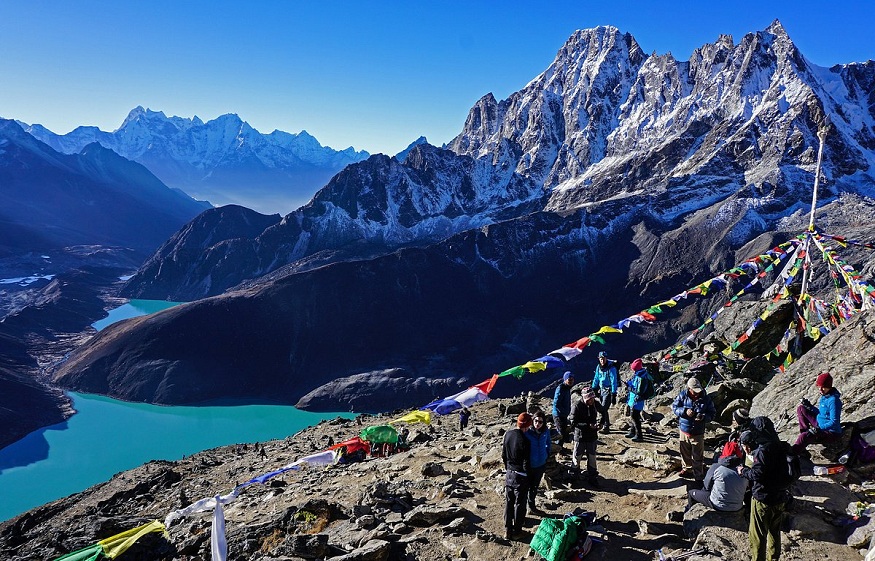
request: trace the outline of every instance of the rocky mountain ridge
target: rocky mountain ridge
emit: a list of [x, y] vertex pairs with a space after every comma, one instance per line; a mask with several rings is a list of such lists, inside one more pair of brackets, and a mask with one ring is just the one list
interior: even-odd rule
[[131, 111], [119, 128], [111, 132], [102, 131], [94, 127], [79, 127], [64, 135], [58, 135], [39, 125], [24, 125], [30, 134], [63, 153], [78, 153], [84, 146], [96, 142], [126, 158], [141, 163], [168, 185], [181, 189], [193, 197], [217, 204], [241, 204], [269, 214], [290, 211], [302, 205], [337, 172], [349, 164], [366, 158], [369, 153], [348, 148], [338, 151], [322, 145], [306, 131], [294, 134], [277, 130], [263, 135], [233, 113], [205, 122], [198, 118], [166, 117], [164, 113], [137, 107]]
[[220, 293], [234, 285], [201, 282], [209, 274], [203, 263], [216, 263], [218, 253], [234, 253], [239, 283], [326, 251], [340, 259], [367, 256], [404, 246], [431, 244], [455, 233], [542, 210], [566, 213], [585, 207], [612, 218], [646, 216], [670, 231], [692, 213], [710, 209], [742, 218], [733, 229], [720, 237], [737, 248], [808, 202], [820, 131], [827, 130], [821, 198], [824, 202], [845, 191], [872, 196], [875, 132], [875, 105], [865, 94], [875, 81], [875, 65], [870, 63], [821, 68], [806, 61], [777, 21], [765, 30], [747, 35], [736, 46], [728, 35], [695, 51], [689, 61], [678, 61], [669, 55], [644, 55], [633, 38], [610, 26], [580, 31], [571, 37], [547, 70], [519, 91], [500, 103], [487, 94], [472, 108], [462, 132], [443, 150], [419, 144], [401, 163], [379, 155], [350, 166], [315, 196], [312, 202], [258, 236], [178, 257], [170, 246], [161, 249], [186, 271], [180, 283], [159, 277], [160, 257], [131, 281], [126, 294], [154, 298], [191, 299]]

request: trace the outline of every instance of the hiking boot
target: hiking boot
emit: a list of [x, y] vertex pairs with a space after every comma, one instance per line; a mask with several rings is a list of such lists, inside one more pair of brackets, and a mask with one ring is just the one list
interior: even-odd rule
[[637, 434], [637, 432], [633, 429], [632, 429], [624, 436], [627, 438], [632, 438], [636, 436]]
[[602, 434], [606, 434], [610, 433], [610, 426], [607, 425], [603, 427], [600, 432], [604, 433]]
[[506, 529], [505, 531], [504, 538], [508, 540], [512, 540], [513, 538], [514, 532], [510, 529]]
[[682, 478], [693, 478], [694, 474], [692, 469], [687, 468], [683, 468], [685, 469], [681, 469], [678, 473], [678, 476]]
[[637, 435], [632, 438], [631, 439], [632, 442], [644, 442], [644, 440], [643, 436], [639, 435]]

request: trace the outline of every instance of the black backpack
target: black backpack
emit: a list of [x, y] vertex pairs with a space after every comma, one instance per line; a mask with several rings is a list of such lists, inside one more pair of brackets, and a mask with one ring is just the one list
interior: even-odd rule
[[654, 381], [649, 372], [645, 370], [643, 375], [640, 376], [641, 380], [640, 379], [638, 396], [640, 400], [646, 400], [655, 396], [656, 394]]
[[800, 457], [789, 443], [781, 441], [781, 446], [785, 455], [787, 464], [787, 489], [799, 479], [802, 474]]

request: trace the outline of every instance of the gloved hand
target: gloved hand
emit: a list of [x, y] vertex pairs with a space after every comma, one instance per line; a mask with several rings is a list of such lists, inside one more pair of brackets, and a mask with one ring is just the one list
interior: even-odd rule
[[808, 432], [809, 435], [816, 436], [819, 432], [819, 431], [818, 427], [810, 427], [807, 432]]
[[612, 405], [616, 405], [617, 401], [617, 395], [616, 393], [612, 393], [610, 399], [610, 404]]

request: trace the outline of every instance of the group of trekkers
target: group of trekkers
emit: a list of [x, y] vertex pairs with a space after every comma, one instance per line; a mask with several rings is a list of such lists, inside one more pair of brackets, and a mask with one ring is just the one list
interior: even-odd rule
[[[771, 420], [764, 416], [751, 418], [746, 408], [733, 410], [731, 431], [726, 441], [715, 450], [713, 461], [706, 469], [705, 448], [706, 425], [718, 416], [713, 402], [697, 376], [690, 377], [672, 402], [671, 409], [678, 421], [681, 466], [678, 476], [689, 480], [687, 510], [698, 502], [716, 511], [736, 512], [750, 506], [749, 538], [752, 560], [778, 560], [781, 551], [780, 530], [785, 511], [791, 499], [791, 485], [799, 475], [798, 458], [811, 443], [829, 443], [841, 439], [841, 398], [830, 373], [822, 373], [815, 378], [820, 394], [817, 406], [803, 399], [796, 410], [800, 434], [793, 445], [781, 441]], [[505, 469], [505, 538], [519, 539], [527, 511], [541, 515], [535, 500], [554, 441], [560, 446], [572, 441], [571, 464], [575, 473], [593, 487], [600, 487], [596, 462], [596, 449], [600, 433], [609, 435], [611, 426], [610, 407], [616, 404], [621, 382], [615, 362], [600, 352], [592, 381], [581, 389], [579, 399], [571, 399], [575, 380], [573, 373], [565, 372], [554, 394], [552, 407], [553, 433], [547, 425], [545, 413], [540, 409], [519, 413], [515, 427], [505, 433], [502, 452]], [[624, 384], [628, 391], [627, 413], [631, 418], [631, 428], [625, 436], [633, 442], [643, 442], [642, 417], [646, 400], [655, 393], [653, 378], [640, 358], [631, 362], [632, 374]], [[586, 472], [579, 469], [585, 455]]]

